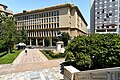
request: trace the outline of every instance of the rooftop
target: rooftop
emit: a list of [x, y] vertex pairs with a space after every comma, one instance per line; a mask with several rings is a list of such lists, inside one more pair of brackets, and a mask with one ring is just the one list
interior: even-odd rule
[[7, 6], [2, 4], [0, 4], [0, 6], [3, 6], [7, 8]]

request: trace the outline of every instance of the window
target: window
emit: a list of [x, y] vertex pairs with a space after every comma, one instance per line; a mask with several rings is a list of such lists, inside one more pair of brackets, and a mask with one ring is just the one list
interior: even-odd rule
[[104, 28], [104, 24], [103, 23], [102, 28]]
[[104, 12], [104, 8], [102, 12], [103, 14]]
[[112, 16], [112, 13], [109, 13], [109, 16]]
[[54, 14], [54, 12], [51, 12], [52, 17]]
[[59, 27], [59, 23], [57, 23], [57, 27]]
[[99, 29], [99, 26], [96, 28]]
[[109, 32], [116, 32], [116, 29], [109, 29], [111, 30], [106, 30]]
[[46, 17], [48, 17], [48, 11], [46, 14]]
[[99, 12], [96, 13], [99, 14]]
[[55, 17], [57, 15], [56, 12], [56, 11], [53, 12], [54, 14]]
[[51, 22], [51, 18], [49, 18], [49, 22]]
[[99, 19], [99, 17], [96, 18]]
[[59, 11], [57, 11], [57, 17], [59, 15]]
[[106, 32], [106, 30], [96, 30], [96, 32]]
[[54, 23], [54, 28], [56, 28], [56, 23]]
[[54, 22], [56, 22], [56, 17], [54, 17]]
[[49, 28], [51, 28], [51, 24], [49, 24]]
[[115, 26], [112, 26], [112, 28], [115, 28]]
[[106, 21], [106, 19], [103, 20]]
[[57, 22], [59, 22], [59, 17], [57, 17]]
[[109, 26], [106, 26], [106, 28], [109, 28]]
[[110, 15], [106, 14], [106, 17], [109, 18], [109, 16]]

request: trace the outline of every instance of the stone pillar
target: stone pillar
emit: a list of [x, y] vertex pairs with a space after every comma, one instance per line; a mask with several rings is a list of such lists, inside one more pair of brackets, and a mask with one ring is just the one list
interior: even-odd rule
[[31, 38], [30, 40], [30, 47], [32, 45]]
[[50, 46], [52, 46], [52, 38], [50, 38]]
[[45, 43], [43, 38], [43, 46], [45, 46]]
[[36, 39], [36, 46], [38, 46], [38, 39]]

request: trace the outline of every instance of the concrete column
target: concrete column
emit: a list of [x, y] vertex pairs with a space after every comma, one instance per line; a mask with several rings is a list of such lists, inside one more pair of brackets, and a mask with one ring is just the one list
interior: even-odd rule
[[30, 40], [30, 47], [32, 45], [31, 38]]
[[45, 46], [45, 43], [43, 38], [43, 46]]
[[52, 46], [52, 36], [50, 39], [50, 46]]
[[36, 46], [38, 46], [38, 39], [36, 39]]

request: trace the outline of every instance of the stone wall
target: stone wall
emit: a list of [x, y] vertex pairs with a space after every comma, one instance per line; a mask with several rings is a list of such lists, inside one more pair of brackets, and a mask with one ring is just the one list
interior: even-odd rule
[[[74, 72], [74, 69], [72, 73], [69, 72], [71, 72], [71, 70], [65, 67], [65, 69], [64, 74], [65, 72], [64, 77], [65, 75], [64, 80], [120, 80], [120, 67], [111, 68], [101, 69], [94, 70], [80, 71], [79, 72], [77, 71]], [[68, 72], [69, 74], [67, 74]], [[70, 73], [71, 75], [69, 75]], [[68, 76], [70, 77], [67, 77]]]

